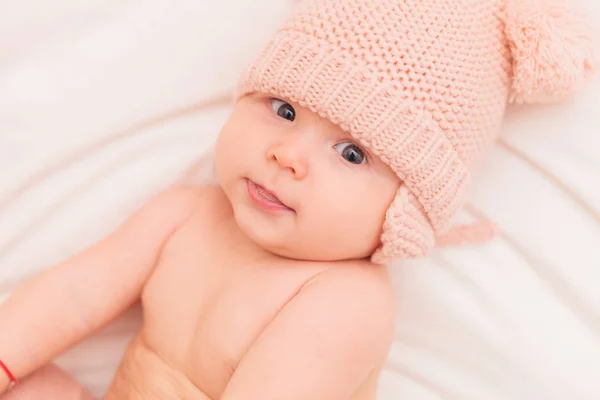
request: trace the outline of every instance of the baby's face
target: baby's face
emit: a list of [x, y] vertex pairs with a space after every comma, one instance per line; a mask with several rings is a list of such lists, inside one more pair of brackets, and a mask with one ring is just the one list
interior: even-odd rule
[[217, 177], [232, 205], [237, 223], [249, 238], [266, 250], [287, 258], [328, 261], [364, 258], [370, 256], [378, 246], [386, 211], [391, 203], [400, 184], [399, 180], [389, 167], [364, 149], [340, 128], [307, 109], [263, 94], [254, 94], [243, 97], [238, 101], [230, 118], [223, 128], [217, 141], [215, 163]]

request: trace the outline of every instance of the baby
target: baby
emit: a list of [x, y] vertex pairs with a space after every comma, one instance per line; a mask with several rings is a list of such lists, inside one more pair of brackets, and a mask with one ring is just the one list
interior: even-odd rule
[[589, 43], [579, 22], [562, 4], [530, 0], [305, 0], [298, 7], [242, 76], [231, 116], [220, 133], [215, 147], [215, 185], [171, 188], [155, 197], [105, 239], [23, 284], [0, 308], [0, 400], [91, 398], [76, 382], [50, 363], [65, 350], [101, 328], [139, 300], [143, 309], [143, 326], [130, 343], [105, 399], [374, 400], [380, 375], [394, 334], [393, 298], [385, 264], [392, 260], [424, 256], [437, 244], [474, 240], [468, 229], [451, 229], [450, 223], [462, 205], [471, 169], [496, 138], [507, 103], [551, 100], [571, 93], [591, 72]]

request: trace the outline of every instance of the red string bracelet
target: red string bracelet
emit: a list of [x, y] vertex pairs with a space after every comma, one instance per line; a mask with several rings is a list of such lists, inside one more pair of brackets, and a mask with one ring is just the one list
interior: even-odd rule
[[11, 388], [15, 385], [17, 381], [15, 377], [11, 372], [7, 366], [0, 360], [0, 367], [5, 373], [9, 379], [10, 382], [9, 387], [10, 388]]

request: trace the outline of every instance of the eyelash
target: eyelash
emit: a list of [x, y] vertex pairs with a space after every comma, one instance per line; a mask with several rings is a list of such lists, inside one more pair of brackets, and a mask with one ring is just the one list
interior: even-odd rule
[[[334, 151], [337, 146], [344, 143], [348, 143], [353, 145], [360, 149], [363, 154], [365, 158], [365, 164], [370, 164], [371, 162], [371, 156], [369, 152], [361, 145], [355, 141], [354, 140], [344, 139], [346, 140], [341, 140], [335, 143], [333, 147]], [[338, 156], [343, 159], [341, 155]], [[361, 164], [354, 164], [357, 165], [363, 165]]]
[[[284, 103], [290, 105], [290, 106], [294, 112], [294, 116], [296, 117], [297, 116], [296, 113], [295, 108], [288, 102], [279, 98], [274, 97], [270, 97], [268, 98], [267, 99], [267, 105], [271, 112], [272, 111], [277, 117], [277, 113], [273, 108], [273, 103], [275, 102], [279, 102]], [[292, 122], [294, 121], [289, 121]]]

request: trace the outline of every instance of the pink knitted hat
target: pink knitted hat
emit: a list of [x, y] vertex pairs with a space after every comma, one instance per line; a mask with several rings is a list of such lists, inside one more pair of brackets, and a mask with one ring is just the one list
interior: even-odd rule
[[590, 36], [581, 20], [559, 0], [303, 0], [243, 75], [238, 90], [239, 96], [252, 92], [263, 92], [299, 103], [338, 125], [390, 166], [403, 182], [387, 213], [379, 248], [372, 256], [373, 262], [384, 263], [393, 259], [423, 256], [448, 233], [452, 221], [462, 205], [471, 170], [495, 139], [508, 101], [531, 102], [553, 100], [570, 94], [586, 79], [592, 69]]

